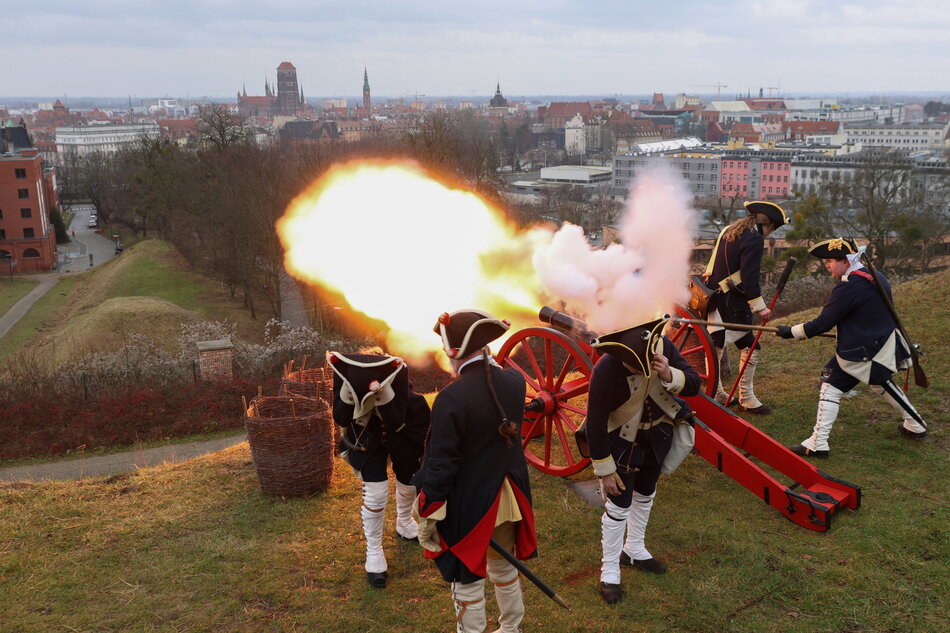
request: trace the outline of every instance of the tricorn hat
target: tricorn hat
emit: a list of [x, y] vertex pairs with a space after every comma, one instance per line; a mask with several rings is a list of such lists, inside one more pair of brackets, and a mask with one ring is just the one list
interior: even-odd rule
[[760, 213], [766, 216], [776, 228], [788, 223], [788, 217], [782, 208], [778, 205], [772, 202], [764, 201], [749, 201], [744, 203], [744, 206], [748, 211], [752, 215]]
[[853, 255], [858, 252], [858, 248], [854, 240], [846, 238], [834, 238], [817, 243], [809, 249], [809, 254], [821, 259], [846, 259], [849, 255]]
[[395, 388], [408, 393], [408, 378], [394, 384], [399, 374], [406, 366], [403, 359], [394, 356], [373, 354], [345, 354], [330, 350], [327, 354], [327, 359], [335, 374], [334, 387], [334, 397], [354, 407], [353, 418], [358, 419], [372, 412], [374, 408], [391, 402], [397, 395]]
[[662, 349], [662, 329], [667, 319], [661, 318], [628, 328], [603, 335], [593, 340], [591, 344], [593, 348], [616, 357], [629, 366], [636, 369], [640, 369], [645, 376], [649, 377], [653, 371], [651, 367], [654, 353]]
[[440, 315], [433, 329], [435, 333], [441, 336], [446, 354], [452, 359], [461, 359], [480, 349], [501, 336], [509, 329], [511, 323], [498, 319], [478, 310], [466, 309]]

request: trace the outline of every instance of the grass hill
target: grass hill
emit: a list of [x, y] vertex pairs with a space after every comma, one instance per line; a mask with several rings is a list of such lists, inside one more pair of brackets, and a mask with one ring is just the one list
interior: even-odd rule
[[[948, 462], [948, 319], [942, 308], [950, 301], [950, 272], [898, 286], [894, 295], [905, 324], [928, 353], [924, 361], [932, 386], [928, 391], [912, 388], [909, 394], [931, 426], [930, 438], [915, 443], [898, 436], [896, 415], [881, 398], [860, 388], [858, 397], [845, 401], [831, 438], [832, 457], [817, 464], [830, 475], [860, 485], [865, 493], [861, 509], [837, 513], [832, 531], [820, 534], [797, 527], [698, 457], [689, 458], [675, 474], [661, 478], [647, 537], [651, 553], [668, 561], [670, 573], [655, 577], [624, 569], [625, 602], [609, 608], [597, 598], [600, 511], [585, 505], [559, 479], [531, 471], [541, 555], [529, 565], [573, 606], [567, 613], [525, 582], [526, 631], [850, 633], [944, 632], [950, 603], [950, 487], [945, 484]], [[448, 631], [454, 617], [448, 589], [417, 546], [394, 538], [392, 503], [388, 509], [385, 545], [390, 565], [390, 587], [383, 592], [367, 587], [362, 566], [359, 482], [339, 460], [329, 492], [310, 499], [278, 499], [261, 494], [247, 444], [202, 458], [105, 479], [74, 482], [0, 485], [0, 622], [4, 631], [226, 631], [241, 632]], [[794, 444], [808, 435], [814, 420], [820, 366], [833, 354], [830, 340], [783, 341], [768, 335], [756, 385], [762, 399], [778, 408], [773, 415], [752, 420], [781, 442]], [[783, 322], [797, 323], [807, 315], [792, 315]], [[489, 616], [498, 613], [489, 597]], [[588, 469], [576, 478], [593, 477]]]
[[[247, 311], [241, 309], [239, 299], [232, 299], [221, 284], [190, 271], [181, 257], [169, 243], [154, 239], [140, 242], [129, 248], [121, 255], [85, 273], [68, 277], [60, 284], [67, 289], [64, 297], [48, 307], [38, 319], [39, 325], [17, 335], [17, 349], [28, 347], [42, 360], [61, 362], [75, 359], [91, 351], [113, 350], [132, 334], [149, 335], [162, 347], [176, 347], [179, 324], [193, 320], [229, 320], [238, 324], [239, 334], [247, 340], [257, 342], [262, 340], [264, 320], [252, 320]], [[13, 354], [16, 349], [0, 349], [0, 354]]]

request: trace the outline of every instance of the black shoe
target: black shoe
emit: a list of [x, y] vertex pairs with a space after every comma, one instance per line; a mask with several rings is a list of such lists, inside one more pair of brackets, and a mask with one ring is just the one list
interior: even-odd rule
[[661, 561], [654, 558], [639, 560], [632, 560], [628, 554], [622, 551], [620, 557], [620, 564], [626, 566], [633, 567], [644, 572], [656, 574], [664, 574], [667, 570], [667, 566]]
[[788, 447], [789, 450], [797, 455], [804, 457], [825, 458], [829, 458], [830, 450], [812, 450], [800, 444], [796, 444]]
[[599, 584], [599, 593], [602, 599], [608, 604], [615, 604], [621, 601], [623, 593], [620, 585], [601, 582]]
[[907, 429], [903, 426], [903, 423], [899, 423], [898, 429], [901, 434], [911, 439], [916, 440], [922, 440], [927, 436], [927, 431], [919, 432], [914, 432]]
[[773, 408], [763, 404], [759, 406], [752, 408], [748, 408], [740, 405], [740, 409], [744, 412], [756, 415], [767, 415], [773, 413]]
[[386, 588], [387, 584], [388, 573], [384, 571], [380, 573], [367, 572], [367, 580], [370, 586], [374, 588], [381, 589]]

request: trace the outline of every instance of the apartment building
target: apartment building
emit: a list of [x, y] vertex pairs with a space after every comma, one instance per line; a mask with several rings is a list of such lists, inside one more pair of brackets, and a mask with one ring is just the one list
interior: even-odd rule
[[49, 220], [50, 208], [58, 203], [56, 192], [55, 171], [47, 168], [37, 149], [33, 146], [25, 127], [0, 127], [0, 274], [50, 271], [55, 268], [57, 249], [55, 231]]
[[136, 144], [141, 138], [158, 139], [161, 132], [158, 124], [154, 122], [147, 123], [94, 125], [63, 127], [57, 127], [55, 133], [55, 141], [58, 155], [63, 156], [69, 153], [74, 153], [80, 156], [86, 155], [94, 152], [115, 153], [121, 149]]
[[845, 129], [849, 143], [859, 143], [865, 148], [887, 148], [907, 151], [938, 150], [950, 148], [950, 141], [947, 136], [950, 131], [950, 122], [940, 123], [918, 122], [894, 124], [874, 123], [856, 123], [847, 125]]

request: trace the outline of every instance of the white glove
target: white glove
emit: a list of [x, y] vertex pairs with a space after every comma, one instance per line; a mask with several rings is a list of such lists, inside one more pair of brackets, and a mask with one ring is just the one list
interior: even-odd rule
[[438, 522], [446, 517], [447, 510], [447, 506], [444, 502], [439, 509], [426, 517], [422, 517], [419, 513], [419, 496], [417, 496], [413, 504], [413, 516], [417, 523], [418, 527], [418, 539], [421, 546], [426, 550], [438, 553], [442, 551], [440, 540], [437, 528]]

